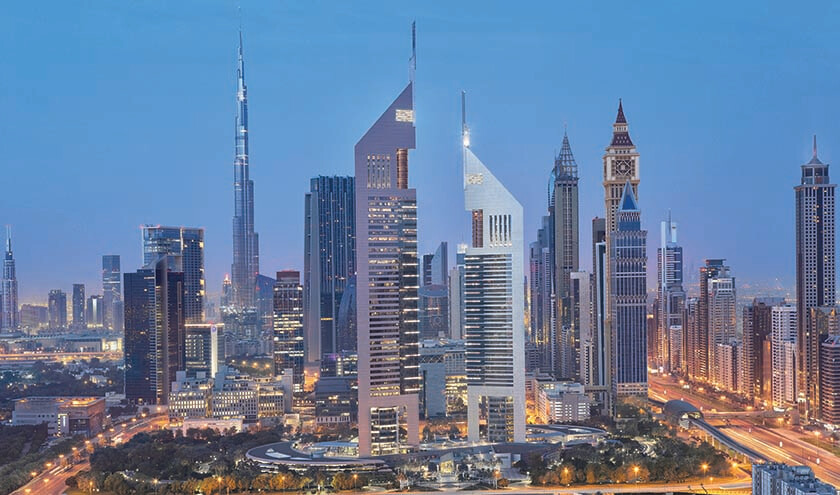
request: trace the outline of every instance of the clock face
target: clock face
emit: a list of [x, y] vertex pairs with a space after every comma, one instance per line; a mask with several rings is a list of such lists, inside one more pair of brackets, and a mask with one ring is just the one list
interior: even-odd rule
[[627, 176], [631, 174], [632, 168], [632, 161], [625, 159], [616, 160], [615, 165], [615, 169], [616, 175], [623, 176]]

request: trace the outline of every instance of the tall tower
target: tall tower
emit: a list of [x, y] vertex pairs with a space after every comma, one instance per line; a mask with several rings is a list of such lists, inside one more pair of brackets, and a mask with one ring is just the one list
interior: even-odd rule
[[72, 303], [72, 326], [76, 331], [85, 330], [87, 326], [85, 318], [86, 309], [85, 284], [73, 284]]
[[143, 251], [143, 264], [147, 265], [155, 261], [162, 256], [166, 256], [170, 264], [169, 269], [184, 273], [184, 314], [187, 323], [196, 324], [204, 322], [205, 273], [204, 268], [204, 228], [174, 227], [151, 225], [146, 225], [142, 227]]
[[667, 220], [661, 223], [661, 236], [657, 259], [658, 289], [657, 293], [658, 313], [659, 318], [657, 335], [660, 340], [656, 343], [657, 349], [658, 364], [668, 371], [680, 369], [684, 360], [682, 355], [684, 328], [683, 322], [685, 295], [682, 284], [683, 280], [683, 248], [677, 244], [677, 224], [672, 221], [669, 213]]
[[[470, 212], [472, 221], [472, 242], [465, 255], [466, 299], [466, 354], [468, 437], [470, 441], [509, 442], [525, 442], [525, 403], [524, 294], [520, 284], [524, 277], [523, 208], [515, 198], [470, 149], [468, 130], [465, 123], [463, 139], [465, 209]], [[482, 436], [479, 426], [481, 410], [485, 412], [486, 430]]]
[[103, 323], [105, 328], [116, 331], [122, 331], [122, 305], [120, 304], [122, 300], [121, 278], [120, 255], [102, 255], [102, 279], [104, 314], [104, 319]]
[[415, 148], [413, 91], [414, 55], [414, 26], [412, 26], [412, 52], [409, 83], [355, 146], [355, 201], [356, 215], [358, 391], [359, 456], [394, 454], [419, 445], [419, 375], [417, 213], [416, 189], [409, 188], [408, 150]]
[[350, 330], [339, 326], [339, 308], [350, 281], [356, 272], [355, 231], [355, 177], [330, 177], [320, 176], [310, 179], [310, 191], [305, 197], [304, 282], [304, 302], [305, 360], [307, 364], [317, 364], [323, 355], [355, 350], [355, 336], [350, 347], [340, 345], [341, 339]]
[[16, 276], [15, 261], [13, 254], [11, 242], [11, 227], [7, 225], [6, 232], [6, 247], [3, 260], [2, 283], [0, 287], [0, 330], [5, 331], [12, 331], [18, 328], [19, 324], [18, 303], [18, 288]]
[[647, 347], [646, 240], [647, 232], [641, 229], [641, 213], [629, 179], [626, 183], [615, 217], [617, 226], [609, 235], [610, 242], [608, 250], [610, 254], [609, 271], [610, 275], [609, 292], [611, 323], [612, 395], [618, 397], [633, 395], [647, 397]]
[[[603, 320], [604, 348], [610, 355], [616, 348], [616, 344], [613, 340], [616, 332], [612, 325], [612, 299], [614, 290], [611, 286], [613, 281], [612, 268], [613, 253], [611, 251], [613, 247], [612, 238], [617, 226], [616, 213], [623, 196], [625, 185], [630, 184], [634, 201], [638, 201], [638, 187], [640, 180], [640, 156], [631, 140], [622, 102], [620, 99], [610, 144], [606, 147], [603, 159], [603, 184], [605, 192], [604, 247], [604, 270], [603, 277], [605, 302]], [[605, 359], [605, 384], [616, 383], [615, 356], [607, 355]], [[647, 355], [646, 345], [638, 352]], [[611, 398], [614, 398], [616, 390], [613, 385]], [[614, 406], [610, 402], [609, 409]]]
[[835, 216], [835, 184], [830, 183], [829, 166], [818, 159], [815, 135], [812, 160], [801, 166], [801, 184], [795, 187], [796, 213], [796, 247], [797, 351], [797, 401], [804, 405], [804, 412], [809, 419], [815, 419], [814, 414], [819, 408], [819, 356], [820, 334], [809, 326], [812, 309], [836, 305]]
[[240, 30], [237, 77], [237, 111], [235, 121], [234, 197], [233, 242], [232, 285], [235, 305], [240, 308], [251, 308], [255, 306], [256, 277], [259, 272], [259, 250], [258, 235], [254, 230], [254, 187], [249, 172], [249, 151], [247, 90], [245, 78], [242, 34]]
[[280, 375], [284, 369], [293, 369], [293, 384], [295, 392], [302, 392], [304, 385], [304, 347], [303, 324], [303, 288], [300, 282], [300, 272], [292, 270], [278, 272], [273, 291], [274, 359], [275, 369], [275, 375]]
[[573, 311], [572, 306], [574, 297], [572, 293], [571, 273], [579, 270], [579, 231], [578, 168], [569, 143], [568, 135], [564, 133], [561, 151], [555, 158], [554, 167], [551, 174], [553, 187], [549, 202], [549, 213], [551, 224], [551, 246], [553, 261], [553, 279], [556, 309], [555, 352], [556, 360], [553, 372], [557, 378], [577, 379], [579, 374], [580, 336], [579, 324], [572, 316]]

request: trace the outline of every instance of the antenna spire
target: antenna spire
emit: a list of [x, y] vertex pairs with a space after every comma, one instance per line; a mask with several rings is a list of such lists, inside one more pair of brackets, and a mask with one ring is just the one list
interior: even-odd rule
[[816, 158], [817, 156], [817, 139], [816, 134], [814, 134], [813, 139], [813, 157]]
[[11, 225], [6, 224], [6, 249], [7, 253], [12, 251], [11, 242]]
[[462, 90], [461, 99], [462, 121], [462, 143], [465, 149], [470, 147], [470, 142], [469, 129], [466, 120], [466, 91]]
[[412, 43], [412, 51], [410, 59], [410, 81], [414, 83], [416, 68], [416, 21], [412, 21], [411, 29]]

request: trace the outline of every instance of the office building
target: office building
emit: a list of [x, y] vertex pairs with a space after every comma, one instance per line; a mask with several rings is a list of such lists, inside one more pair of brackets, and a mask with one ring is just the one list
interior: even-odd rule
[[52, 436], [72, 437], [76, 435], [83, 435], [87, 437], [92, 437], [102, 431], [106, 417], [106, 404], [104, 398], [90, 397], [29, 397], [15, 400], [11, 424], [14, 426], [46, 424], [48, 434]]
[[165, 256], [134, 272], [124, 274], [125, 332], [124, 343], [125, 365], [125, 395], [130, 402], [140, 404], [167, 404], [171, 382], [175, 381], [175, 372], [185, 368], [184, 273], [171, 270], [169, 257]]
[[49, 328], [54, 330], [61, 329], [65, 329], [67, 326], [67, 302], [66, 293], [65, 293], [59, 289], [54, 289], [49, 292], [48, 299]]
[[665, 371], [680, 370], [684, 360], [682, 355], [683, 343], [683, 323], [685, 296], [683, 288], [683, 251], [677, 240], [677, 223], [672, 221], [669, 213], [667, 220], [661, 223], [660, 247], [657, 252], [657, 342], [655, 342], [655, 366], [660, 367]]
[[91, 295], [87, 300], [85, 320], [89, 328], [96, 328], [101, 329], [104, 325], [104, 299], [102, 295]]
[[304, 346], [303, 323], [303, 288], [300, 282], [300, 272], [291, 270], [277, 272], [277, 277], [274, 289], [274, 337], [274, 365], [275, 375], [281, 375], [285, 369], [293, 369], [294, 392], [302, 392], [304, 384]]
[[840, 425], [840, 335], [835, 335], [822, 342], [820, 352], [820, 416], [822, 421], [828, 424], [836, 426]]
[[243, 308], [250, 308], [255, 306], [256, 277], [259, 273], [259, 242], [258, 235], [255, 231], [254, 214], [254, 184], [250, 177], [247, 88], [245, 81], [245, 73], [242, 34], [240, 30], [237, 75], [237, 110], [235, 120], [234, 198], [233, 237], [233, 259], [231, 267], [233, 298], [234, 307]]
[[315, 399], [315, 410], [316, 426], [335, 426], [339, 425], [348, 428], [357, 421], [358, 399], [357, 376], [332, 376], [326, 377], [322, 376], [315, 385], [314, 395]]
[[464, 413], [466, 404], [467, 390], [465, 359], [465, 348], [464, 341], [440, 339], [421, 341], [420, 354], [420, 370], [421, 378], [420, 409], [422, 417], [429, 418], [445, 416], [455, 413]]
[[584, 391], [584, 387], [581, 383], [567, 382], [547, 382], [539, 385], [536, 394], [536, 400], [537, 416], [540, 424], [579, 422], [588, 420], [590, 416], [591, 399]]
[[801, 167], [801, 182], [795, 188], [796, 220], [796, 282], [798, 359], [797, 364], [797, 385], [805, 417], [816, 420], [819, 406], [819, 336], [807, 326], [811, 308], [834, 305], [836, 301], [836, 272], [835, 193], [836, 185], [831, 183], [829, 176], [829, 165], [821, 162], [817, 155], [817, 144], [815, 135], [811, 161]]
[[[840, 335], [840, 306], [827, 306], [810, 308], [809, 316], [807, 326], [809, 333], [816, 336], [817, 341], [821, 343], [826, 341], [835, 336]], [[820, 399], [812, 410], [811, 417], [818, 418], [824, 420], [822, 413], [823, 382], [822, 375], [823, 371], [821, 367], [818, 368], [816, 377], [818, 385], [815, 392]], [[801, 404], [803, 400], [802, 393], [798, 390], [798, 402]], [[823, 360], [820, 356], [820, 364]]]
[[16, 268], [14, 256], [12, 249], [11, 232], [11, 227], [7, 225], [6, 234], [6, 240], [2, 272], [2, 280], [0, 280], [0, 332], [8, 332], [16, 330], [19, 326], [18, 299], [18, 284], [16, 276]]
[[422, 285], [446, 285], [448, 277], [448, 243], [444, 241], [439, 244], [434, 253], [423, 255], [423, 270]]
[[[693, 342], [694, 358], [694, 373], [693, 378], [700, 381], [712, 381], [714, 378], [712, 373], [713, 351], [714, 342], [710, 340], [712, 333], [710, 316], [712, 295], [711, 290], [711, 280], [721, 277], [727, 279], [729, 267], [725, 265], [725, 259], [706, 259], [704, 266], [700, 267], [700, 293], [697, 301], [696, 316], [695, 341]], [[730, 299], [734, 300], [734, 280], [731, 294], [725, 294], [728, 285], [724, 282], [721, 288], [725, 291], [720, 295], [732, 297], [724, 297], [720, 302], [722, 307], [729, 307]], [[722, 335], [728, 335], [729, 328], [724, 320], [719, 322]]]
[[609, 333], [606, 329], [605, 322], [606, 314], [609, 309], [607, 299], [606, 286], [606, 274], [609, 261], [606, 256], [606, 222], [604, 218], [595, 217], [592, 221], [592, 264], [593, 268], [592, 285], [592, 315], [594, 356], [593, 367], [593, 383], [586, 385], [593, 389], [598, 389], [603, 399], [608, 399], [605, 393], [610, 384], [607, 374], [610, 344]]
[[719, 374], [723, 369], [713, 365], [719, 361], [717, 354], [721, 344], [727, 344], [736, 337], [736, 293], [735, 278], [731, 274], [729, 267], [721, 264], [717, 273], [712, 277], [708, 279], [708, 313], [707, 317], [709, 333], [708, 337], [710, 353], [709, 358], [711, 369], [710, 378], [712, 383], [724, 387], [724, 377]]
[[699, 297], [688, 297], [685, 302], [684, 319], [684, 342], [683, 353], [685, 357], [686, 376], [693, 381], [702, 381], [704, 376], [700, 372], [706, 369], [703, 367], [707, 361], [707, 357], [701, 350], [701, 345], [705, 340], [701, 335], [708, 335], [701, 330], [698, 315]]
[[420, 287], [418, 291], [419, 301], [419, 335], [421, 340], [441, 338], [447, 338], [450, 336], [449, 325], [449, 314], [448, 289], [446, 285], [431, 284]]
[[193, 376], [197, 373], [202, 372], [214, 377], [220, 365], [225, 363], [224, 344], [224, 325], [213, 323], [202, 323], [198, 324], [185, 324], [185, 332], [184, 359], [186, 372]]
[[324, 354], [331, 354], [345, 350], [356, 350], [355, 334], [347, 338], [352, 329], [339, 326], [339, 312], [345, 292], [356, 270], [355, 233], [355, 177], [330, 177], [321, 176], [310, 179], [310, 191], [305, 198], [304, 283], [304, 301], [305, 363], [317, 364]]
[[48, 306], [28, 304], [22, 304], [20, 307], [20, 312], [19, 328], [28, 333], [32, 333], [48, 325], [49, 319]]
[[591, 285], [592, 277], [588, 272], [582, 271], [570, 273], [571, 289], [571, 302], [572, 320], [577, 329], [577, 335], [579, 335], [579, 351], [576, 356], [577, 363], [579, 370], [577, 374], [583, 384], [594, 384], [595, 376], [594, 364], [596, 360], [595, 352], [595, 339], [593, 331], [592, 312], [592, 289]]
[[530, 310], [529, 319], [530, 329], [529, 342], [533, 343], [538, 353], [538, 368], [545, 372], [552, 372], [556, 367], [558, 344], [555, 321], [555, 307], [553, 270], [554, 262], [551, 249], [552, 241], [552, 228], [550, 216], [542, 216], [542, 227], [537, 231], [537, 240], [531, 243], [529, 247], [529, 274]]
[[573, 300], [571, 274], [579, 270], [579, 243], [578, 168], [570, 147], [568, 136], [564, 133], [561, 150], [555, 158], [551, 178], [551, 191], [548, 208], [550, 220], [550, 249], [552, 260], [553, 286], [557, 308], [555, 322], [555, 360], [553, 372], [557, 378], [570, 379], [579, 379], [580, 330], [572, 315]]
[[743, 340], [743, 393], [749, 400], [759, 403], [769, 403], [771, 399], [772, 370], [770, 353], [765, 351], [771, 350], [770, 339], [772, 328], [772, 307], [785, 304], [784, 298], [772, 297], [755, 298], [750, 305], [743, 307], [742, 318]]
[[752, 464], [752, 495], [837, 495], [837, 490], [832, 485], [822, 482], [816, 478], [811, 468], [806, 466], [789, 466], [785, 464], [774, 463]]
[[771, 351], [772, 355], [772, 405], [776, 408], [784, 410], [796, 404], [796, 376], [793, 372], [795, 368], [797, 347], [796, 342], [797, 334], [796, 330], [797, 318], [797, 307], [789, 303], [772, 307]]
[[73, 284], [72, 301], [72, 328], [78, 331], [81, 330], [85, 330], [87, 326], [85, 318], [86, 309], [85, 284]]
[[103, 300], [104, 309], [103, 314], [103, 323], [105, 328], [119, 332], [123, 331], [122, 299], [120, 257], [119, 255], [102, 255], [102, 278]]
[[260, 331], [267, 330], [271, 331], [273, 328], [274, 289], [276, 283], [275, 279], [262, 274], [257, 274], [255, 281], [256, 285], [255, 292], [255, 309], [260, 320], [260, 324], [257, 330]]
[[622, 200], [616, 213], [616, 229], [609, 236], [610, 272], [610, 305], [611, 323], [612, 397], [633, 395], [647, 397], [647, 347], [646, 240], [647, 232], [641, 229], [641, 211], [634, 195], [630, 180], [625, 183]]
[[143, 243], [143, 264], [147, 265], [166, 255], [170, 264], [169, 269], [173, 271], [182, 272], [184, 277], [184, 288], [183, 305], [185, 318], [188, 323], [204, 323], [205, 274], [204, 265], [204, 228], [174, 227], [146, 225], [142, 227]]
[[[470, 441], [509, 442], [525, 442], [525, 365], [524, 292], [521, 284], [524, 279], [523, 207], [472, 151], [464, 112], [462, 117], [463, 129], [464, 184], [465, 209], [470, 213], [472, 228], [472, 242], [465, 255], [466, 359], [468, 437]], [[484, 432], [480, 427], [482, 411], [484, 411]]]
[[410, 82], [355, 146], [356, 249], [357, 259], [357, 323], [359, 398], [359, 456], [392, 454], [419, 447], [419, 393], [418, 294], [419, 277], [417, 247], [417, 207], [416, 190], [409, 187], [409, 150], [415, 148], [413, 69]]
[[458, 244], [456, 254], [456, 263], [454, 267], [450, 269], [448, 282], [449, 286], [449, 318], [450, 338], [454, 340], [462, 340], [465, 333], [465, 318], [466, 314], [464, 305], [465, 297], [465, 270], [464, 259], [467, 247], [466, 244]]
[[255, 423], [260, 419], [279, 418], [283, 416], [288, 396], [281, 381], [274, 378], [254, 378], [230, 368], [222, 367], [212, 378], [201, 371], [193, 377], [182, 371], [177, 372], [168, 396], [170, 417], [185, 420], [197, 418], [210, 418], [223, 420], [232, 419], [239, 419], [246, 423]]

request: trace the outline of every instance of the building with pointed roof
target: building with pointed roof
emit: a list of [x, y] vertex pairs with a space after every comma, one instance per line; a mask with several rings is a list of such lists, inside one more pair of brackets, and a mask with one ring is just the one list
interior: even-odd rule
[[835, 194], [836, 185], [831, 183], [829, 175], [829, 165], [820, 161], [817, 155], [817, 144], [815, 135], [812, 158], [808, 163], [801, 166], [801, 182], [795, 187], [796, 221], [796, 289], [797, 313], [797, 401], [808, 419], [820, 419], [819, 345], [827, 335], [823, 335], [808, 323], [812, 318], [811, 313], [819, 308], [836, 305], [836, 265]]
[[418, 299], [419, 277], [417, 247], [417, 212], [416, 189], [409, 187], [409, 150], [415, 148], [415, 134], [412, 80], [355, 145], [355, 203], [357, 268], [356, 303], [358, 362], [358, 398], [359, 456], [396, 454], [419, 447], [419, 394], [420, 388], [418, 322]]
[[631, 182], [627, 179], [616, 213], [616, 226], [609, 236], [610, 277], [609, 292], [611, 323], [612, 397], [619, 397], [633, 395], [647, 397], [647, 332], [646, 267], [647, 263], [646, 244], [647, 231], [641, 229], [641, 212]]
[[15, 261], [12, 249], [11, 227], [7, 225], [6, 234], [6, 243], [3, 262], [2, 280], [0, 280], [0, 314], [0, 330], [7, 332], [16, 330], [19, 325], [18, 300], [18, 286], [16, 275]]
[[[468, 437], [470, 441], [507, 442], [525, 442], [525, 360], [524, 299], [521, 282], [524, 278], [523, 239], [523, 207], [510, 192], [475, 155], [468, 145], [466, 125], [463, 140], [465, 209], [470, 213], [472, 221], [472, 242], [465, 255], [466, 360]], [[487, 425], [483, 432], [479, 427], [480, 422]]]

